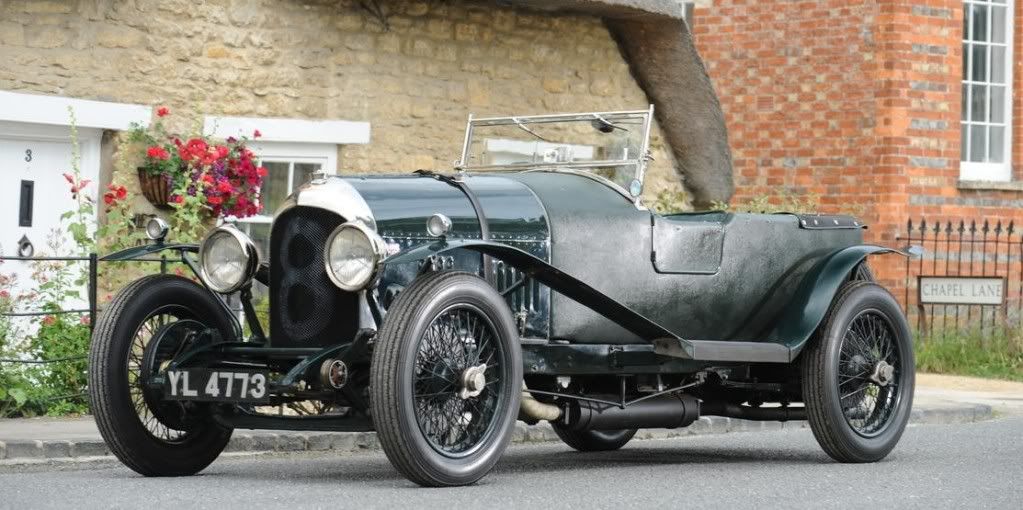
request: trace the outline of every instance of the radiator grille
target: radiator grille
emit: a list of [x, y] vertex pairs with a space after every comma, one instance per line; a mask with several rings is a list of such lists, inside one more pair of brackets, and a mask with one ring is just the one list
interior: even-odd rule
[[357, 329], [357, 295], [337, 288], [327, 277], [323, 256], [324, 245], [330, 233], [344, 221], [340, 216], [321, 209], [297, 207], [283, 213], [275, 219], [271, 235], [270, 321], [271, 341], [275, 346], [316, 346], [329, 345], [352, 339]]

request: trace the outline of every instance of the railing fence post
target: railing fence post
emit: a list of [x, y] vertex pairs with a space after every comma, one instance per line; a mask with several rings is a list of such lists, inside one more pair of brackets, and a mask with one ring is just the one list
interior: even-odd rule
[[88, 290], [89, 308], [89, 322], [90, 334], [94, 331], [97, 313], [98, 277], [98, 258], [97, 253], [93, 252], [89, 254], [89, 286]]

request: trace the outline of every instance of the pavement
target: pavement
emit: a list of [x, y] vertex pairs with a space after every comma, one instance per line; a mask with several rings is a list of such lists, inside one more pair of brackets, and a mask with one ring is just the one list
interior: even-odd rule
[[[76, 418], [40, 418], [0, 420], [0, 466], [48, 463], [74, 463], [98, 461], [111, 458], [91, 416]], [[910, 424], [938, 424], [978, 422], [991, 419], [999, 413], [1023, 415], [1023, 383], [923, 374], [919, 374]], [[226, 452], [245, 454], [276, 452], [328, 451], [346, 454], [377, 450], [379, 446], [374, 433], [333, 433], [236, 430]], [[687, 428], [671, 430], [649, 429], [640, 431], [637, 439], [666, 439], [687, 436], [807, 428], [807, 422], [759, 422], [717, 417], [703, 417]], [[539, 443], [559, 440], [547, 424], [529, 426], [519, 422], [513, 437], [513, 443]]]
[[287, 508], [544, 509], [698, 508], [702, 509], [821, 508], [914, 509], [1023, 508], [1023, 416], [1002, 416], [984, 422], [948, 425], [911, 425], [896, 448], [885, 460], [872, 464], [839, 464], [824, 455], [808, 429], [786, 429], [748, 433], [694, 435], [682, 438], [634, 441], [616, 452], [578, 453], [559, 443], [523, 444], [510, 447], [492, 472], [474, 486], [445, 489], [421, 489], [398, 475], [381, 452], [368, 451], [343, 455], [327, 452], [222, 456], [198, 476], [171, 478], [143, 478], [113, 460], [74, 464], [47, 464], [0, 467], [0, 508], [60, 508], [89, 509], [157, 507], [179, 509], [204, 508], [237, 509]]

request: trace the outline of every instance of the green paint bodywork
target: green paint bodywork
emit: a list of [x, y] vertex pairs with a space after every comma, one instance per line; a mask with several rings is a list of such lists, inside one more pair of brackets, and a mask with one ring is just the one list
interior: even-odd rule
[[783, 344], [790, 348], [793, 360], [806, 344], [823, 319], [841, 285], [846, 282], [854, 269], [870, 255], [890, 253], [902, 253], [894, 249], [871, 245], [859, 245], [842, 249], [825, 258], [805, 277], [796, 294], [779, 320], [776, 326], [763, 340]]

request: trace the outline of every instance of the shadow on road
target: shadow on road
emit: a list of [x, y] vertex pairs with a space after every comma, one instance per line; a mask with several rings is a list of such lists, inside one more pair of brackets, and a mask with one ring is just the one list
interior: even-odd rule
[[[573, 471], [614, 467], [628, 468], [640, 466], [685, 466], [689, 465], [766, 463], [797, 464], [819, 464], [831, 462], [827, 456], [814, 447], [801, 450], [766, 448], [688, 448], [670, 447], [658, 448], [637, 444], [615, 452], [581, 453], [564, 447], [540, 446], [518, 447], [510, 449], [491, 474], [480, 483], [485, 484], [496, 476]], [[257, 459], [220, 460], [200, 476], [206, 480], [232, 479], [254, 481], [262, 480], [278, 482], [291, 480], [305, 484], [314, 483], [363, 482], [369, 485], [405, 486], [413, 487], [389, 463], [383, 453], [369, 453], [350, 456], [312, 455], [294, 455], [283, 457], [265, 457], [273, 464], [270, 470]], [[133, 476], [123, 471], [117, 471], [116, 477]]]

